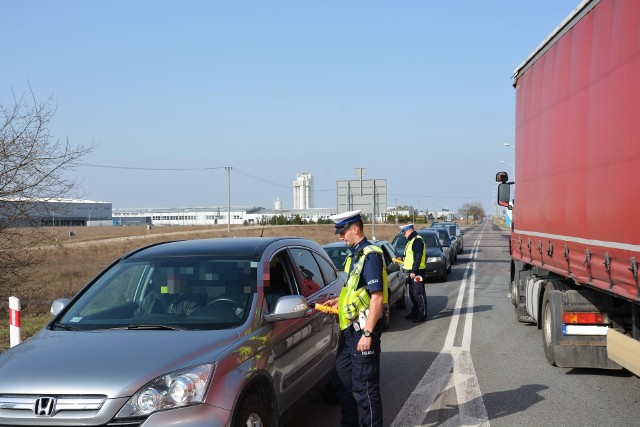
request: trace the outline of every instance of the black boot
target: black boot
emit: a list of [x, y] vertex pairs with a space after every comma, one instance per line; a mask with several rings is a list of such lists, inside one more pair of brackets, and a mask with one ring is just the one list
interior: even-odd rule
[[424, 316], [419, 316], [413, 319], [413, 323], [421, 323], [427, 321], [427, 317], [426, 315]]
[[417, 314], [413, 312], [410, 312], [409, 314], [405, 316], [405, 319], [410, 320], [415, 319], [417, 316]]

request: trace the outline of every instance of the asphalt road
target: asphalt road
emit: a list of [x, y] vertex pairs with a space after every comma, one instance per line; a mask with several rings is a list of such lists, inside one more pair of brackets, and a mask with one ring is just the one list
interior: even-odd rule
[[[572, 426], [637, 425], [640, 412], [640, 379], [626, 371], [557, 368], [549, 365], [544, 355], [540, 330], [534, 325], [516, 323], [508, 291], [508, 267], [507, 233], [489, 221], [465, 229], [465, 253], [460, 255], [446, 283], [426, 282], [429, 321], [416, 325], [404, 319], [407, 310], [392, 310], [391, 329], [382, 335], [381, 386], [384, 410], [384, 425], [392, 427], [419, 426]], [[340, 407], [323, 402], [318, 392], [309, 393], [288, 415], [285, 427], [340, 426]]]

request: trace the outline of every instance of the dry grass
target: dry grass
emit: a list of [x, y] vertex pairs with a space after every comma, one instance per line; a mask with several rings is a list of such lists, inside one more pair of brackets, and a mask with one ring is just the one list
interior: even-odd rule
[[[333, 225], [302, 225], [280, 226], [245, 226], [233, 227], [228, 231], [226, 225], [214, 227], [154, 227], [148, 231], [145, 226], [135, 227], [74, 227], [75, 237], [69, 237], [69, 228], [57, 227], [49, 246], [43, 247], [44, 255], [42, 263], [33, 269], [28, 280], [12, 289], [0, 289], [0, 318], [8, 319], [8, 296], [17, 296], [21, 303], [21, 329], [23, 340], [44, 326], [49, 319], [48, 313], [51, 302], [58, 298], [71, 297], [102, 270], [123, 254], [145, 245], [170, 240], [195, 239], [222, 237], [275, 236], [297, 236], [311, 239], [323, 244], [337, 240]], [[391, 240], [398, 232], [397, 225], [375, 224], [375, 235], [377, 239]], [[0, 351], [9, 346], [9, 326], [7, 320], [0, 322]], [[371, 238], [372, 234], [372, 225], [366, 225], [365, 234]]]

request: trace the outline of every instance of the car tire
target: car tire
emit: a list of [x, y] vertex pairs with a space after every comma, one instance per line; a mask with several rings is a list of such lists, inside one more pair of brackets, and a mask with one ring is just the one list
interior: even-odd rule
[[239, 408], [235, 418], [234, 427], [244, 427], [248, 426], [263, 427], [270, 427], [271, 425], [270, 419], [267, 410], [263, 401], [257, 394], [250, 394], [244, 398], [244, 399], [239, 406]]
[[390, 308], [388, 304], [384, 306], [383, 307], [383, 313], [381, 318], [382, 324], [382, 329], [387, 331], [390, 327]]
[[406, 293], [406, 286], [405, 286], [401, 297], [395, 304], [396, 308], [399, 309], [405, 309], [406, 307], [406, 302], [407, 298]]
[[447, 280], [448, 274], [448, 270], [445, 269], [443, 273], [440, 278], [441, 283], [442, 282], [446, 282]]

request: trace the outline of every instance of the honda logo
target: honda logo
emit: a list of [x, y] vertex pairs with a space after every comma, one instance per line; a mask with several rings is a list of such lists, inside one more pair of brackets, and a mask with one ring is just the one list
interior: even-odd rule
[[34, 414], [37, 416], [53, 416], [55, 413], [55, 408], [57, 399], [54, 397], [41, 397], [36, 400], [34, 408]]

